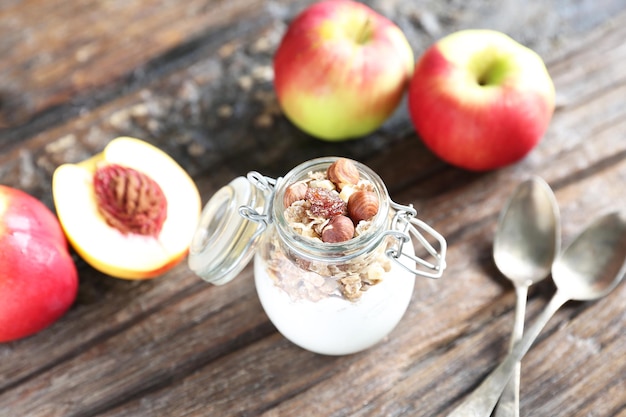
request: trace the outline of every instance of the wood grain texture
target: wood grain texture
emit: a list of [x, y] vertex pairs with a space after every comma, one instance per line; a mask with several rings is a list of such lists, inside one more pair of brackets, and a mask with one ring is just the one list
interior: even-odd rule
[[209, 33], [236, 23], [238, 18], [249, 16], [263, 7], [263, 2], [252, 0], [235, 0], [223, 1], [195, 0], [182, 2], [163, 0], [108, 1], [84, 0], [71, 2], [30, 0], [16, 3], [0, 9], [0, 19], [3, 23], [0, 68], [0, 89], [5, 110], [3, 124], [10, 127], [22, 124], [38, 113], [67, 102], [74, 97], [98, 93], [99, 88], [121, 88], [128, 78], [151, 62], [172, 51], [183, 42], [202, 37]]
[[[446, 32], [483, 22], [525, 39], [544, 56], [558, 92], [558, 107], [545, 138], [527, 158], [511, 167], [487, 173], [469, 173], [445, 165], [426, 150], [412, 128], [404, 106], [380, 130], [362, 140], [335, 144], [318, 141], [301, 133], [282, 116], [272, 91], [271, 58], [288, 22], [309, 1], [213, 1], [49, 2], [0, 2], [0, 181], [34, 194], [52, 208], [50, 178], [60, 163], [78, 161], [98, 152], [118, 134], [141, 137], [167, 151], [193, 175], [205, 202], [220, 186], [252, 169], [276, 177], [304, 160], [323, 155], [343, 155], [361, 160], [382, 176], [395, 202], [415, 204], [421, 218], [446, 236], [449, 246], [447, 271], [441, 280], [418, 279], [411, 304], [403, 320], [387, 339], [368, 351], [343, 357], [319, 356], [298, 348], [282, 337], [267, 319], [256, 296], [250, 265], [234, 282], [222, 287], [211, 286], [196, 278], [183, 263], [157, 280], [142, 282], [116, 280], [95, 271], [74, 254], [81, 278], [79, 298], [70, 312], [51, 327], [30, 338], [0, 345], [0, 416], [52, 417], [129, 416], [442, 416], [484, 379], [506, 351], [515, 301], [512, 286], [497, 272], [490, 255], [498, 212], [517, 184], [531, 175], [540, 175], [553, 187], [561, 210], [565, 244], [597, 215], [626, 207], [626, 106], [625, 38], [626, 14], [623, 3], [606, 0], [595, 10], [570, 9], [556, 0], [545, 7], [531, 1], [527, 9], [499, 12], [476, 0], [470, 8], [428, 1], [412, 2], [382, 0], [369, 2], [400, 23], [417, 52]], [[626, 286], [622, 285], [612, 294], [597, 303], [569, 303], [552, 319], [522, 364], [521, 414], [553, 417], [625, 415]], [[554, 290], [551, 281], [531, 287], [527, 318], [535, 318]], [[518, 19], [504, 22], [496, 16], [515, 11]], [[427, 23], [436, 16], [441, 32]]]

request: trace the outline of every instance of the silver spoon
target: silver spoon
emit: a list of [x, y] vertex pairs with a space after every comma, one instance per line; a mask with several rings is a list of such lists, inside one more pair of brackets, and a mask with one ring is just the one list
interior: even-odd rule
[[517, 364], [530, 348], [536, 338], [552, 316], [568, 300], [589, 301], [598, 299], [606, 295], [616, 287], [626, 274], [626, 212], [615, 212], [606, 215], [595, 221], [574, 240], [555, 261], [552, 268], [552, 277], [557, 287], [557, 291], [545, 308], [500, 365], [454, 410], [447, 417], [489, 417]]
[[[500, 272], [513, 283], [516, 295], [516, 307], [510, 349], [522, 338], [527, 298], [529, 286], [542, 280], [550, 274], [552, 265], [560, 247], [560, 218], [558, 204], [550, 186], [539, 177], [532, 177], [519, 185], [500, 214], [493, 249], [493, 259]], [[520, 362], [515, 365], [514, 372], [503, 392], [496, 409], [496, 417], [519, 417]]]

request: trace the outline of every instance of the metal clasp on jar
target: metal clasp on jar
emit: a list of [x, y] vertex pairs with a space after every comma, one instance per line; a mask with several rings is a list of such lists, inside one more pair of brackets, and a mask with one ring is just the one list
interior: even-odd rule
[[[420, 219], [416, 218], [417, 212], [412, 205], [402, 205], [391, 201], [390, 203], [395, 212], [391, 222], [390, 229], [384, 233], [393, 237], [398, 241], [386, 251], [386, 255], [393, 261], [406, 270], [414, 274], [435, 279], [441, 277], [446, 266], [445, 259], [447, 244], [442, 235]], [[411, 236], [424, 247], [434, 260], [434, 262], [430, 262], [418, 256], [416, 253], [410, 254], [403, 251], [404, 245], [411, 240]], [[416, 268], [411, 268], [399, 261], [403, 256], [415, 262]], [[436, 240], [439, 245], [439, 251], [434, 247], [424, 235], [424, 232]]]
[[247, 178], [250, 183], [266, 195], [265, 204], [261, 212], [256, 208], [248, 206], [243, 206], [239, 207], [239, 214], [244, 218], [259, 224], [258, 228], [250, 240], [254, 240], [265, 231], [269, 223], [271, 223], [271, 213], [275, 188], [274, 188], [278, 179], [274, 179], [270, 177], [264, 176], [258, 172], [252, 171], [247, 174]]

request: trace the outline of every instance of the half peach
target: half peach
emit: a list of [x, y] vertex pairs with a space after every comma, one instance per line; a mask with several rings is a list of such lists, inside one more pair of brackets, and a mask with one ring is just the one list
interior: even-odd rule
[[52, 185], [55, 208], [61, 224], [69, 241], [78, 254], [95, 269], [114, 277], [128, 279], [146, 279], [158, 276], [175, 266], [186, 257], [200, 215], [201, 199], [195, 183], [183, 168], [166, 153], [144, 141], [128, 137], [120, 137], [111, 141], [101, 153], [79, 163], [61, 165], [54, 172]]

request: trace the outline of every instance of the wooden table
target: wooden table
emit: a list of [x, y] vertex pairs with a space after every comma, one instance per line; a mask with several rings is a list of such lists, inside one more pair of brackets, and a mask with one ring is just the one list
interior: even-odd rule
[[[45, 416], [444, 416], [488, 374], [506, 352], [514, 310], [513, 287], [497, 272], [490, 255], [498, 213], [516, 185], [533, 174], [543, 177], [554, 188], [562, 214], [562, 233], [564, 245], [597, 216], [626, 205], [626, 5], [622, 0], [507, 2], [495, 9], [489, 1], [448, 2], [375, 0], [368, 3], [400, 24], [418, 55], [437, 38], [461, 28], [488, 27], [507, 32], [543, 55], [556, 86], [559, 103], [549, 129], [539, 146], [519, 164], [487, 173], [469, 173], [446, 165], [424, 148], [412, 127], [404, 104], [380, 130], [364, 139], [341, 143], [325, 143], [301, 133], [282, 116], [273, 95], [271, 57], [290, 19], [311, 1], [299, 0], [190, 0], [186, 1], [0, 0], [0, 182], [28, 191], [52, 208], [51, 175], [59, 163], [79, 161], [101, 150], [114, 136], [129, 135], [149, 141], [172, 155], [195, 178], [204, 201], [232, 178], [254, 169], [270, 176], [280, 176], [299, 163], [316, 156], [341, 155], [361, 160], [383, 176], [395, 201], [415, 204], [422, 218], [443, 234], [449, 243], [447, 269], [442, 280], [417, 279], [412, 302], [401, 323], [386, 340], [363, 353], [340, 357], [319, 356], [296, 347], [280, 335], [266, 317], [256, 296], [250, 266], [228, 285], [215, 288], [193, 275], [184, 262], [158, 279], [140, 282], [114, 279], [95, 271], [75, 255], [80, 275], [79, 297], [71, 310], [53, 326], [29, 338], [0, 345], [0, 416]], [[522, 364], [521, 413], [525, 416], [626, 416], [626, 284], [597, 303], [569, 303], [552, 319]], [[534, 318], [555, 290], [549, 279], [531, 289], [527, 317]]]

